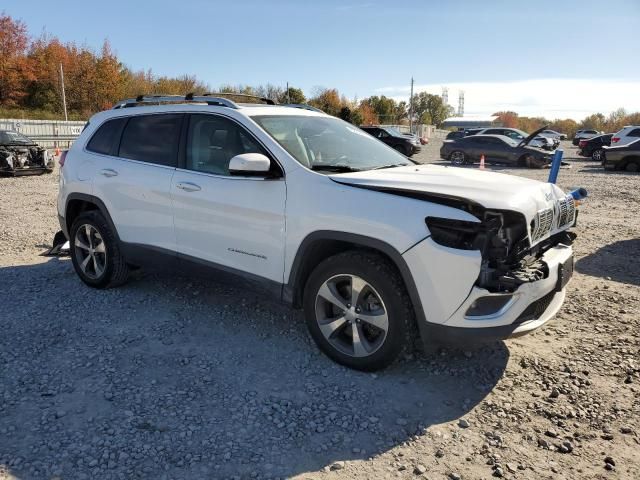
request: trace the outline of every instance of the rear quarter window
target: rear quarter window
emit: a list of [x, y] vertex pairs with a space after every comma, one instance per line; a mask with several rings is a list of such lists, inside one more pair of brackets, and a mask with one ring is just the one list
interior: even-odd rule
[[102, 124], [93, 135], [87, 144], [86, 149], [92, 152], [101, 154], [110, 155], [115, 154], [122, 130], [127, 121], [127, 117], [125, 117], [109, 120]]

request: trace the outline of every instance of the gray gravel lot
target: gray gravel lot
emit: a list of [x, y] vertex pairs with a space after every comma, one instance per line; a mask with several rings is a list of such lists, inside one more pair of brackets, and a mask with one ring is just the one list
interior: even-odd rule
[[[336, 365], [319, 352], [307, 334], [300, 314], [240, 289], [203, 280], [140, 272], [124, 287], [106, 291], [91, 290], [79, 282], [68, 259], [39, 257], [58, 229], [55, 208], [58, 175], [0, 180], [0, 479], [263, 478], [401, 478], [640, 479], [640, 239], [640, 175], [604, 172], [599, 166], [575, 156], [575, 149], [567, 143], [564, 150], [572, 168], [561, 170], [559, 183], [564, 189], [584, 185], [591, 193], [580, 212], [576, 252], [578, 261], [565, 306], [552, 324], [533, 335], [477, 348], [408, 357], [377, 375], [351, 371]], [[437, 139], [416, 158], [422, 162], [439, 162]], [[547, 171], [503, 170], [532, 178], [546, 179]]]

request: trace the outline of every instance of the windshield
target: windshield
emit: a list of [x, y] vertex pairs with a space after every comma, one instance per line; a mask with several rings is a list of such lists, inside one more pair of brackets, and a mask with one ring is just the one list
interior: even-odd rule
[[24, 144], [29, 145], [35, 143], [23, 135], [17, 132], [13, 131], [0, 131], [0, 144]]
[[309, 116], [266, 116], [259, 115], [251, 117], [257, 123], [303, 166], [320, 171], [356, 171], [387, 167], [414, 164], [410, 160], [359, 128], [336, 118]]

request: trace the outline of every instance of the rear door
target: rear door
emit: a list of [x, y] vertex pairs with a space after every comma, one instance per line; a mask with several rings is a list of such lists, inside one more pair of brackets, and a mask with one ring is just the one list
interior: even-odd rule
[[[175, 251], [175, 236], [170, 192], [171, 180], [176, 168], [181, 127], [184, 115], [159, 113], [148, 115], [136, 115], [119, 120], [121, 129], [112, 151], [108, 154], [93, 152], [94, 160], [97, 165], [93, 187], [94, 194], [104, 202], [112, 218], [121, 240], [127, 243], [160, 248], [166, 250]], [[91, 149], [93, 141], [99, 130], [87, 145], [87, 150]]]
[[236, 273], [242, 272], [282, 283], [284, 266], [285, 216], [286, 184], [282, 175], [277, 178], [242, 176], [230, 175], [228, 167], [231, 158], [241, 153], [262, 153], [271, 158], [273, 168], [281, 174], [281, 169], [270, 154], [247, 130], [234, 120], [221, 115], [211, 114], [193, 114], [189, 116], [183, 157], [171, 185], [178, 252], [186, 259], [229, 269]]

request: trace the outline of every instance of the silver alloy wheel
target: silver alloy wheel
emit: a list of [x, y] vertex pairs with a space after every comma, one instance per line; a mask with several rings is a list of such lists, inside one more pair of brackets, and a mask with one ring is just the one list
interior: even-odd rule
[[78, 264], [83, 273], [89, 278], [94, 280], [98, 279], [103, 275], [106, 268], [106, 250], [104, 242], [100, 234], [96, 228], [89, 224], [83, 224], [77, 229], [74, 242], [74, 253]]
[[465, 158], [464, 153], [460, 151], [456, 151], [451, 154], [451, 162], [455, 165], [460, 165], [464, 164]]
[[316, 295], [315, 308], [316, 320], [323, 335], [334, 348], [347, 355], [354, 357], [366, 357], [376, 352], [383, 344], [386, 338], [389, 326], [387, 310], [381, 297], [371, 285], [359, 276], [348, 274], [340, 274], [332, 277], [322, 284]]
[[596, 149], [592, 154], [592, 159], [595, 161], [601, 161], [602, 159], [602, 150], [600, 149]]

